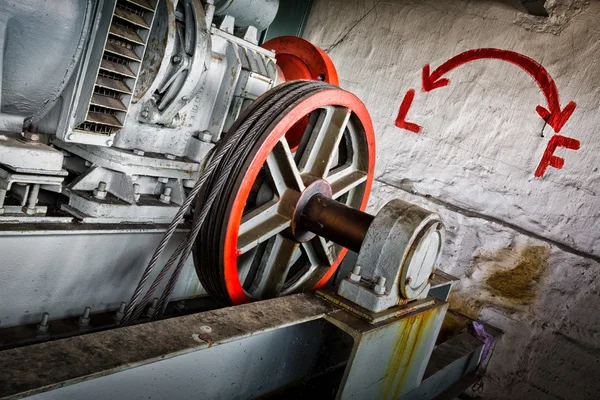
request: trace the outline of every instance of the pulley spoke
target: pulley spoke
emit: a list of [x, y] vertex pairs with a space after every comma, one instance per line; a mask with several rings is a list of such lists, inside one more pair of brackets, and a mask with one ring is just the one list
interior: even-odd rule
[[336, 258], [335, 250], [333, 246], [329, 246], [326, 240], [320, 236], [316, 236], [311, 240], [307, 242], [302, 244], [304, 250], [311, 265], [329, 265], [333, 264]]
[[322, 178], [326, 177], [332, 165], [333, 159], [349, 120], [351, 113], [347, 108], [336, 106], [328, 106], [323, 109], [319, 117], [315, 126], [310, 134], [309, 140], [300, 160], [299, 167], [301, 173], [311, 175], [318, 178]]
[[286, 238], [281, 235], [277, 235], [269, 241], [266, 249], [265, 254], [260, 264], [255, 281], [249, 291], [256, 294], [261, 298], [268, 298], [278, 296], [283, 286], [294, 259], [294, 255], [299, 245], [297, 242]]
[[239, 229], [239, 234], [237, 247], [240, 254], [244, 253], [290, 226], [290, 220], [278, 213], [278, 200], [275, 199], [268, 202], [244, 216]]
[[301, 192], [305, 187], [285, 137], [279, 140], [267, 158], [267, 165], [275, 187], [275, 189], [280, 197], [289, 188]]
[[348, 166], [336, 171], [329, 175], [326, 179], [331, 186], [332, 192], [332, 198], [336, 199], [342, 196], [354, 188], [367, 180], [367, 173], [357, 170], [352, 166]]

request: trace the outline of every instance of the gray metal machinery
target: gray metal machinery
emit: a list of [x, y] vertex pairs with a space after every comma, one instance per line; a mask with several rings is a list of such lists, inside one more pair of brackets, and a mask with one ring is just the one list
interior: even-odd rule
[[[374, 216], [365, 213], [375, 164], [375, 139], [369, 113], [357, 97], [339, 88], [334, 65], [323, 51], [300, 38], [280, 37], [259, 46], [259, 37], [277, 15], [278, 0], [0, 0], [0, 398], [257, 398], [297, 398], [316, 393], [324, 398], [363, 399], [414, 399], [459, 394], [476, 379], [476, 371], [493, 338], [480, 326], [476, 338], [467, 331], [436, 345], [454, 278], [435, 270], [443, 242], [443, 226], [437, 214], [396, 199]], [[342, 261], [352, 270], [344, 279]], [[349, 261], [348, 249], [358, 256], [355, 263]]]

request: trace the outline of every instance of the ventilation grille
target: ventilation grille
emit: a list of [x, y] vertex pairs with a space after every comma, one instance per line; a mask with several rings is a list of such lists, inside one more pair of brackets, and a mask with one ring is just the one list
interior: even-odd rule
[[98, 134], [112, 135], [122, 127], [130, 102], [133, 89], [137, 80], [142, 59], [155, 11], [157, 0], [117, 0], [111, 21], [107, 39], [102, 53], [102, 57], [93, 92], [84, 122], [78, 126], [77, 130]]

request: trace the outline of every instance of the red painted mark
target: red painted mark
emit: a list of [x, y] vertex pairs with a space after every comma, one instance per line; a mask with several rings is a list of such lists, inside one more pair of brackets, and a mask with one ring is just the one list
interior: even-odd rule
[[571, 101], [562, 110], [560, 106], [558, 90], [554, 81], [546, 69], [540, 64], [534, 60], [524, 55], [512, 51], [493, 48], [483, 48], [466, 51], [450, 59], [431, 72], [429, 64], [424, 66], [422, 72], [422, 90], [426, 92], [448, 85], [451, 82], [442, 76], [461, 65], [473, 61], [481, 59], [498, 59], [509, 62], [520, 67], [535, 79], [544, 94], [548, 104], [548, 109], [538, 105], [536, 109], [538, 113], [557, 133], [561, 130], [576, 108], [576, 103]]
[[553, 154], [558, 147], [562, 147], [577, 151], [580, 147], [580, 141], [578, 140], [560, 135], [554, 135], [549, 142], [542, 158], [535, 172], [535, 176], [539, 177], [543, 176], [548, 166], [558, 169], [562, 168], [564, 164], [564, 159]]
[[399, 109], [398, 115], [395, 121], [395, 126], [399, 128], [404, 129], [411, 131], [415, 133], [419, 133], [421, 129], [421, 126], [415, 123], [410, 122], [406, 121], [406, 117], [414, 99], [415, 93], [415, 89], [410, 89], [406, 94], [403, 100]]

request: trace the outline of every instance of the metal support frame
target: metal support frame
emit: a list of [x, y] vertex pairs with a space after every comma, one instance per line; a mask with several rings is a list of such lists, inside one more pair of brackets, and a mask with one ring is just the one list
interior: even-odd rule
[[[56, 340], [7, 350], [0, 352], [0, 398], [32, 397], [38, 399], [81, 398], [94, 399], [117, 398], [245, 398], [269, 394], [278, 399], [317, 387], [322, 398], [396, 398], [400, 395], [417, 393], [421, 383], [435, 386], [438, 393], [474, 371], [478, 363], [482, 344], [465, 333], [433, 349], [434, 342], [448, 304], [428, 298], [429, 305], [424, 307], [399, 307], [389, 319], [372, 324], [337, 306], [312, 294], [300, 294], [270, 300]], [[335, 389], [321, 390], [324, 382]], [[422, 398], [434, 398], [433, 392], [427, 392]], [[315, 379], [321, 383], [310, 386]]]

